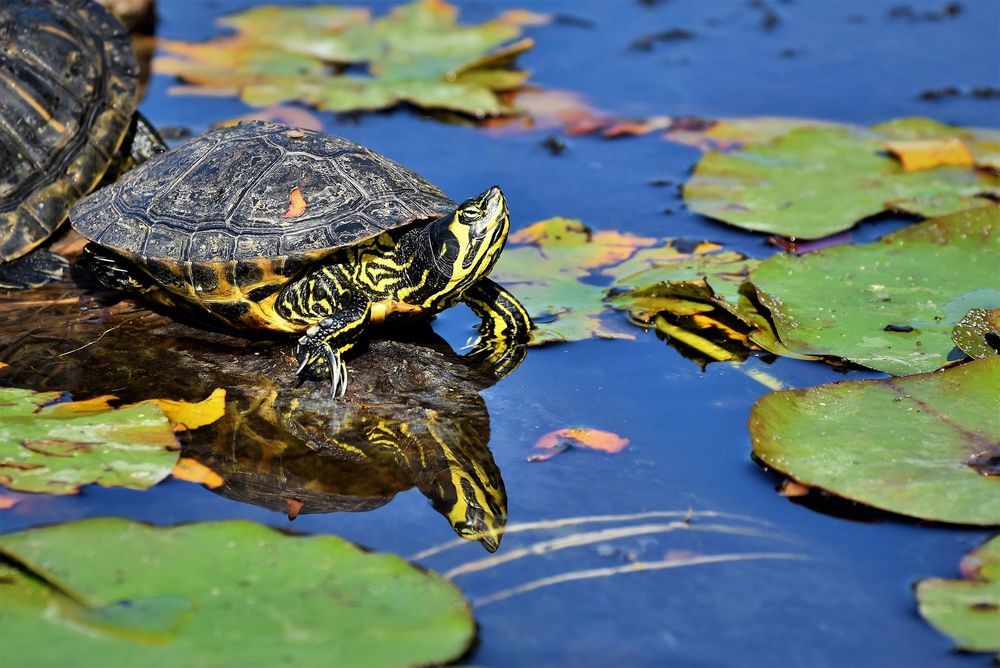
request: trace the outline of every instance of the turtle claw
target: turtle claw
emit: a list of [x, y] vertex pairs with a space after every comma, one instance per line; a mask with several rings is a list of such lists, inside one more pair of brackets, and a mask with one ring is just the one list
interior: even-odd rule
[[344, 396], [346, 392], [347, 380], [347, 369], [339, 351], [328, 342], [321, 339], [321, 328], [315, 328], [299, 339], [296, 349], [296, 356], [300, 363], [295, 373], [300, 377], [316, 379], [329, 378], [331, 385], [331, 396], [335, 398]]

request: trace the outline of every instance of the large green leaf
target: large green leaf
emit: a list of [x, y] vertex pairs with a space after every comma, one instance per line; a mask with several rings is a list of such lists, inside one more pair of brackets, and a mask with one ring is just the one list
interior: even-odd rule
[[920, 581], [916, 590], [921, 615], [942, 632], [954, 639], [962, 649], [977, 651], [1000, 651], [1000, 536], [997, 536], [967, 555], [962, 562], [962, 573], [965, 579], [953, 580], [933, 578]]
[[991, 357], [939, 372], [899, 378], [838, 383], [801, 390], [776, 391], [761, 398], [754, 407], [749, 421], [754, 452], [765, 464], [809, 486], [820, 487], [838, 495], [893, 512], [930, 520], [977, 525], [1000, 525], [1000, 411], [996, 410], [1000, 380], [1000, 357]]
[[[324, 110], [341, 111], [386, 109], [402, 103], [481, 116], [511, 112], [496, 93], [522, 86], [529, 73], [510, 69], [515, 57], [532, 46], [530, 39], [513, 42], [522, 32], [519, 23], [508, 15], [476, 25], [458, 25], [456, 8], [440, 0], [419, 0], [395, 7], [388, 15], [372, 20], [368, 10], [327, 5], [305, 8], [260, 6], [225, 18], [219, 23], [236, 31], [234, 35], [221, 36], [202, 44], [164, 40], [159, 43], [170, 56], [156, 59], [156, 71], [175, 75], [204, 92], [235, 92], [248, 104], [261, 106], [299, 100]], [[366, 69], [364, 75], [342, 70], [347, 65]]]
[[952, 329], [971, 308], [995, 308], [1000, 306], [998, 263], [1000, 256], [1000, 207], [990, 206], [924, 222], [895, 232], [874, 243], [838, 246], [800, 256], [776, 255], [762, 262], [750, 275], [760, 300], [770, 311], [781, 342], [796, 353], [842, 357], [871, 368], [898, 375], [931, 371], [953, 358]]
[[65, 494], [75, 493], [83, 485], [94, 483], [104, 486], [122, 486], [137, 489], [147, 489], [167, 477], [178, 457], [178, 446], [170, 422], [159, 406], [147, 402], [112, 410], [104, 398], [88, 401], [59, 403], [64, 395], [58, 392], [41, 392], [12, 388], [0, 388], [0, 484], [19, 491]]
[[402, 666], [444, 663], [461, 655], [470, 645], [475, 630], [468, 605], [454, 585], [393, 555], [367, 553], [334, 536], [291, 536], [245, 521], [214, 522], [160, 529], [120, 519], [96, 519], [25, 531], [0, 537], [0, 553], [18, 568], [0, 563], [0, 621], [4, 662], [13, 665], [64, 665], [70, 656], [74, 665], [99, 666]]
[[[933, 124], [916, 118], [868, 129], [850, 126], [808, 127], [797, 120], [789, 123], [789, 130], [772, 141], [728, 153], [711, 151], [702, 158], [684, 189], [684, 197], [689, 209], [743, 228], [806, 239], [823, 237], [852, 227], [857, 221], [887, 210], [903, 210], [928, 216], [943, 215], [986, 203], [980, 195], [1000, 196], [1000, 180], [994, 172], [976, 170], [971, 166], [945, 166], [908, 172], [886, 150], [886, 141], [897, 139], [954, 137], [968, 142], [979, 137], [979, 149], [987, 165], [996, 142], [995, 133]], [[768, 119], [767, 132], [775, 133], [773, 119]]]

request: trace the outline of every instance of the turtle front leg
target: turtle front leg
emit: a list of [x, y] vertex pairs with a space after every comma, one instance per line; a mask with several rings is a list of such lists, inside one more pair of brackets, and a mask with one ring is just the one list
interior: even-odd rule
[[526, 310], [511, 293], [495, 282], [485, 278], [476, 282], [462, 294], [461, 299], [481, 320], [479, 330], [480, 334], [466, 358], [482, 368], [492, 371], [498, 379], [505, 377], [522, 362], [526, 354], [525, 345], [529, 339], [533, 324]]
[[316, 379], [330, 377], [332, 396], [343, 396], [347, 386], [347, 370], [342, 356], [353, 348], [366, 330], [371, 319], [372, 304], [366, 294], [359, 290], [346, 288], [336, 277], [322, 271], [318, 276], [308, 277], [287, 287], [279, 296], [276, 303], [277, 313], [290, 321], [312, 323], [296, 344], [295, 355], [299, 363], [297, 373], [302, 377]]

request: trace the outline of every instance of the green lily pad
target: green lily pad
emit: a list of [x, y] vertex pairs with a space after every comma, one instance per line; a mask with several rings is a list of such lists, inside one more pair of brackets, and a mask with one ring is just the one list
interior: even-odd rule
[[988, 206], [910, 226], [869, 244], [836, 246], [801, 256], [776, 255], [762, 262], [749, 277], [762, 304], [769, 310], [782, 344], [800, 354], [837, 356], [894, 375], [933, 371], [953, 359], [952, 329], [971, 308], [997, 308], [1000, 304], [1000, 285], [997, 280], [997, 259], [1000, 255], [1000, 207]]
[[[904, 138], [917, 132], [917, 122], [909, 118], [907, 123], [878, 126], [873, 130], [851, 126], [803, 127], [800, 120], [786, 133], [771, 141], [728, 153], [710, 151], [701, 159], [683, 191], [689, 209], [742, 228], [804, 239], [815, 239], [846, 230], [862, 219], [889, 210], [901, 210], [927, 216], [943, 215], [985, 204], [989, 197], [1000, 196], [1000, 178], [994, 173], [967, 167], [945, 166], [908, 172], [885, 149], [886, 140]], [[938, 125], [937, 139], [944, 136], [969, 137], [973, 130]], [[993, 145], [987, 136], [982, 146]]]
[[[704, 315], [710, 318], [717, 308], [736, 318], [741, 325], [739, 334], [744, 335], [754, 344], [770, 353], [802, 359], [818, 359], [811, 355], [795, 353], [780, 343], [765, 309], [759, 305], [752, 286], [746, 283], [747, 276], [759, 264], [757, 260], [732, 251], [709, 252], [706, 244], [705, 253], [699, 253], [697, 247], [692, 257], [681, 256], [671, 260], [646, 262], [647, 267], [618, 279], [608, 302], [617, 308], [628, 311], [632, 319], [642, 325], [664, 323], [656, 317], [664, 312], [679, 316]], [[641, 251], [634, 258], [616, 268], [617, 275], [644, 262], [644, 255]]]
[[961, 649], [975, 651], [1000, 651], [1000, 537], [998, 535], [963, 558], [961, 570], [965, 579], [955, 580], [932, 578], [921, 581], [915, 589], [921, 615], [940, 631], [954, 639]]
[[104, 400], [59, 403], [65, 395], [58, 392], [36, 392], [24, 389], [0, 388], [0, 484], [18, 491], [75, 494], [81, 486], [94, 483], [104, 486], [121, 486], [136, 489], [147, 489], [167, 477], [178, 458], [178, 445], [169, 421], [160, 407], [148, 402], [112, 410]]
[[754, 452], [766, 465], [806, 485], [821, 488], [843, 497], [896, 513], [929, 520], [976, 525], [1000, 525], [1000, 411], [996, 411], [997, 389], [1000, 385], [1000, 357], [991, 357], [942, 371], [901, 378], [836, 383], [807, 389], [773, 392], [761, 398], [753, 408], [749, 423]]
[[3, 658], [12, 665], [61, 665], [71, 656], [76, 665], [142, 666], [403, 666], [445, 663], [465, 653], [474, 636], [474, 625], [467, 602], [452, 584], [393, 555], [368, 553], [335, 536], [292, 536], [246, 521], [211, 522], [162, 529], [110, 517], [29, 530], [0, 537], [0, 553], [9, 561], [0, 565], [0, 634], [4, 639]]
[[[321, 109], [339, 112], [384, 109], [404, 103], [480, 116], [503, 114], [513, 112], [496, 93], [520, 87], [528, 79], [528, 72], [511, 69], [515, 58], [534, 44], [526, 38], [516, 42], [522, 27], [508, 15], [476, 25], [458, 25], [456, 8], [440, 0], [420, 0], [393, 8], [388, 15], [373, 20], [367, 10], [329, 5], [304, 8], [284, 7], [258, 7], [221, 19], [220, 24], [236, 32], [201, 44], [162, 40], [158, 42], [169, 55], [155, 60], [156, 71], [174, 75], [193, 85], [196, 92], [239, 94], [249, 105], [264, 106], [289, 101], [301, 101]], [[345, 71], [346, 66], [366, 68], [364, 76]]]
[[952, 332], [952, 339], [957, 347], [972, 358], [979, 358], [1000, 355], [1000, 308], [990, 310], [979, 308], [969, 311], [955, 326]]
[[[513, 234], [492, 275], [494, 279], [510, 287], [529, 311], [536, 325], [531, 340], [536, 345], [559, 341], [573, 341], [591, 338], [630, 339], [635, 337], [620, 320], [610, 316], [613, 312], [606, 300], [609, 292], [607, 285], [614, 280], [658, 264], [683, 261], [719, 249], [714, 244], [700, 244], [689, 253], [680, 251], [668, 240], [662, 240], [609, 230], [595, 232], [578, 220], [557, 217], [536, 223]], [[689, 308], [696, 312], [712, 308], [684, 298], [675, 308]], [[651, 296], [651, 309], [663, 306], [660, 298]]]

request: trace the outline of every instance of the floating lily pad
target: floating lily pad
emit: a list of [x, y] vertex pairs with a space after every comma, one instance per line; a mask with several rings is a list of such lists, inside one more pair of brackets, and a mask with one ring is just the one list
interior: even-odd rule
[[1000, 308], [990, 310], [978, 308], [969, 311], [955, 326], [952, 332], [952, 339], [957, 347], [972, 358], [979, 358], [1000, 355]]
[[762, 262], [750, 275], [759, 299], [769, 309], [781, 342], [795, 353], [838, 356], [871, 368], [896, 375], [931, 371], [954, 359], [951, 330], [971, 308], [997, 308], [1000, 304], [1000, 284], [997, 280], [997, 259], [1000, 255], [1000, 207], [990, 206], [924, 222], [895, 232], [874, 243], [832, 247], [798, 257], [778, 254]]
[[[885, 140], [912, 138], [917, 131], [907, 124], [884, 125], [874, 130], [849, 126], [805, 127], [798, 126], [769, 142], [727, 153], [710, 152], [702, 158], [684, 189], [684, 199], [691, 210], [743, 228], [811, 240], [846, 230], [862, 219], [889, 210], [901, 210], [928, 216], [944, 215], [988, 203], [988, 197], [1000, 196], [1000, 178], [994, 173], [966, 167], [946, 166], [909, 172], [886, 149]], [[961, 138], [973, 132], [964, 128], [951, 128], [948, 136], [938, 125], [939, 137], [950, 136]]]
[[[718, 245], [702, 244], [695, 248], [691, 256], [680, 256], [672, 260], [647, 262], [647, 268], [618, 279], [614, 290], [608, 301], [617, 308], [628, 311], [632, 319], [642, 324], [654, 323], [662, 330], [667, 322], [658, 316], [666, 312], [676, 316], [701, 316], [715, 321], [715, 328], [729, 328], [733, 336], [749, 341], [768, 352], [800, 359], [817, 359], [810, 355], [796, 353], [787, 349], [778, 339], [766, 310], [759, 305], [752, 286], [746, 283], [746, 278], [760, 261], [732, 251], [719, 251]], [[617, 273], [642, 263], [644, 257], [641, 251], [635, 258], [617, 268]], [[737, 319], [737, 331], [719, 320], [732, 320], [712, 313], [718, 309]], [[672, 327], [665, 334], [676, 336], [676, 330]], [[733, 359], [728, 352], [723, 359]]]
[[806, 389], [773, 392], [760, 399], [754, 407], [749, 421], [754, 453], [768, 466], [808, 486], [819, 487], [846, 498], [889, 511], [924, 519], [974, 525], [1000, 525], [1000, 411], [996, 410], [997, 390], [1000, 385], [1000, 357], [991, 357], [939, 372], [899, 378], [838, 383]]
[[450, 583], [393, 555], [368, 553], [335, 536], [290, 536], [253, 523], [241, 521], [203, 523], [170, 528], [156, 528], [120, 519], [96, 519], [25, 531], [0, 537], [0, 553], [10, 561], [0, 564], [0, 636], [4, 637], [3, 659], [13, 665], [61, 665], [71, 656], [77, 665], [250, 666], [404, 666], [446, 663], [464, 653], [474, 637], [474, 622], [462, 594]]
[[[458, 25], [456, 8], [440, 0], [420, 0], [395, 7], [389, 14], [373, 21], [367, 10], [328, 5], [305, 8], [258, 7], [224, 18], [220, 23], [236, 32], [199, 44], [162, 40], [158, 43], [170, 56], [155, 60], [157, 72], [172, 74], [193, 85], [193, 92], [239, 94], [248, 105], [263, 106], [299, 100], [323, 110], [342, 111], [387, 109], [402, 103], [481, 116], [512, 112], [496, 93], [520, 87], [528, 78], [527, 72], [510, 68], [516, 56], [532, 46], [531, 40], [512, 41], [520, 36], [523, 19], [511, 13], [477, 25]], [[353, 74], [353, 68], [365, 68], [365, 74]]]
[[943, 633], [954, 639], [962, 649], [976, 651], [1000, 651], [1000, 536], [997, 536], [967, 555], [962, 561], [963, 580], [950, 580], [933, 578], [920, 581], [916, 590], [921, 615]]
[[169, 420], [157, 405], [141, 404], [115, 409], [108, 406], [106, 399], [61, 403], [64, 395], [58, 392], [35, 392], [23, 389], [1, 388], [0, 393], [0, 484], [19, 491], [73, 494], [83, 485], [94, 483], [104, 486], [121, 486], [137, 489], [149, 488], [168, 476], [178, 457], [178, 446]]
[[[631, 339], [635, 337], [619, 321], [607, 317], [611, 308], [604, 302], [611, 280], [663, 262], [682, 260], [719, 249], [713, 244], [700, 245], [689, 253], [682, 252], [669, 242], [616, 231], [593, 231], [577, 219], [553, 218], [536, 223], [513, 234], [492, 276], [512, 289], [530, 312], [535, 322], [532, 343], [536, 345], [556, 341], [572, 341], [590, 338]], [[703, 308], [695, 304], [690, 307], [696, 310]]]

